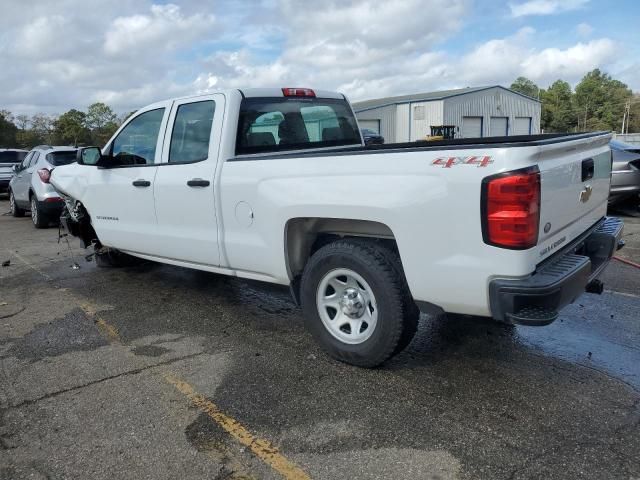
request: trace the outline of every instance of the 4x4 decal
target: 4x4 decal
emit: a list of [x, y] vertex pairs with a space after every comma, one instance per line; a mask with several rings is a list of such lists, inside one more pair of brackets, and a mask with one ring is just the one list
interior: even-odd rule
[[450, 168], [455, 165], [476, 165], [476, 167], [485, 167], [494, 162], [490, 156], [468, 156], [466, 157], [440, 157], [432, 161], [431, 165], [435, 166], [439, 166], [443, 168]]

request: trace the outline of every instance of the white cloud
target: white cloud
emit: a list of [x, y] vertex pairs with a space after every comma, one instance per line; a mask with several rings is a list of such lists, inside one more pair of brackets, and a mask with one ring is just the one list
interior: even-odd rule
[[[262, 0], [247, 8], [245, 2], [218, 0], [213, 4], [199, 0], [181, 0], [179, 6], [171, 4], [158, 5], [149, 0], [115, 0], [95, 3], [78, 0], [32, 0], [24, 5], [8, 4], [0, 18], [0, 65], [9, 67], [0, 69], [0, 107], [19, 113], [50, 112], [59, 114], [70, 108], [84, 108], [95, 100], [106, 101], [119, 111], [126, 111], [168, 97], [232, 87], [269, 86], [303, 86], [342, 91], [354, 100], [448, 88], [494, 84], [509, 84], [519, 75], [527, 76], [544, 87], [559, 77], [575, 84], [591, 68], [601, 67], [615, 75], [617, 68], [637, 83], [630, 65], [638, 63], [630, 57], [625, 65], [615, 64], [614, 42], [606, 37], [559, 45], [546, 45], [544, 37], [527, 26], [512, 34], [485, 38], [464, 52], [452, 48], [474, 29], [469, 27], [473, 10], [468, 0], [329, 0], [311, 12], [302, 0]], [[575, 8], [585, 2], [568, 1]]]
[[173, 50], [182, 45], [188, 44], [212, 28], [214, 23], [214, 15], [196, 14], [188, 17], [183, 14], [178, 6], [173, 4], [165, 5], [151, 5], [150, 14], [139, 14], [116, 18], [112, 23], [105, 36], [104, 51], [109, 55], [128, 55], [136, 51], [156, 52], [160, 50]]
[[587, 4], [590, 0], [531, 0], [526, 2], [516, 4], [510, 3], [509, 6], [512, 17], [522, 17], [532, 15], [549, 15], [574, 10], [581, 8]]
[[556, 48], [548, 48], [532, 54], [521, 63], [523, 74], [532, 79], [548, 79], [552, 78], [575, 79], [587, 72], [610, 61], [614, 56], [616, 48], [613, 41], [605, 38], [584, 43], [580, 43], [564, 50]]
[[582, 37], [586, 37], [590, 36], [593, 32], [593, 27], [587, 23], [581, 23], [576, 26], [576, 31], [578, 35]]

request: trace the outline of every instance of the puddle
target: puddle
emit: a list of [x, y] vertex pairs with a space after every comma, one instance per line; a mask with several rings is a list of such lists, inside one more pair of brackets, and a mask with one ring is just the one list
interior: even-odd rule
[[40, 360], [46, 357], [58, 356], [73, 351], [83, 351], [92, 350], [108, 344], [96, 327], [85, 315], [81, 310], [76, 309], [63, 317], [39, 326], [21, 338], [17, 339], [6, 354], [22, 359]]
[[640, 349], [638, 342], [640, 331], [639, 323], [640, 317], [640, 299], [605, 293], [603, 296], [584, 295], [574, 304], [566, 308], [557, 321], [547, 327], [532, 327], [516, 326], [515, 339], [524, 345], [534, 348], [559, 359], [597, 370], [621, 380], [632, 386], [636, 389], [640, 389]]

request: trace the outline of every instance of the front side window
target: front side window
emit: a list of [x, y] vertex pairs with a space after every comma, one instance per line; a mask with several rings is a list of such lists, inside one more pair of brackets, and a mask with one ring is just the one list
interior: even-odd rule
[[35, 153], [35, 151], [33, 151], [29, 153], [28, 154], [21, 163], [19, 169], [22, 170], [26, 169], [29, 164], [30, 161], [33, 157]]
[[194, 162], [205, 160], [208, 156], [210, 138], [215, 106], [214, 101], [204, 101], [179, 105], [177, 111], [172, 132], [169, 156], [169, 163], [181, 163]]
[[146, 165], [155, 163], [155, 156], [158, 137], [164, 113], [164, 108], [157, 109], [145, 112], [136, 117], [127, 125], [123, 129], [114, 140], [111, 147], [111, 154], [117, 161], [119, 165]]
[[278, 97], [274, 98], [246, 98], [242, 100], [237, 135], [236, 154], [246, 154], [361, 144], [361, 139], [355, 118], [347, 102], [339, 99]]

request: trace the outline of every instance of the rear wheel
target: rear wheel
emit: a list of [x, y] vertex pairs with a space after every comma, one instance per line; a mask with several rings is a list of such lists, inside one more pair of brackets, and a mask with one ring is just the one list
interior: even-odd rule
[[49, 224], [49, 219], [39, 206], [37, 199], [34, 194], [34, 196], [32, 196], [30, 201], [31, 207], [31, 215], [32, 221], [35, 227], [39, 229], [46, 228]]
[[9, 193], [10, 213], [11, 213], [13, 217], [23, 217], [25, 214], [25, 210], [19, 207], [16, 202], [13, 192], [10, 189]]
[[382, 363], [407, 345], [414, 335], [419, 313], [409, 293], [398, 257], [391, 250], [374, 242], [359, 240], [339, 240], [323, 247], [312, 256], [304, 270], [301, 286], [301, 299], [307, 327], [318, 342], [331, 356], [341, 361], [363, 367], [374, 367]]

